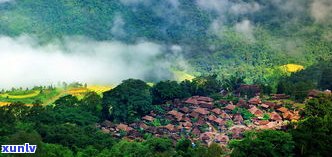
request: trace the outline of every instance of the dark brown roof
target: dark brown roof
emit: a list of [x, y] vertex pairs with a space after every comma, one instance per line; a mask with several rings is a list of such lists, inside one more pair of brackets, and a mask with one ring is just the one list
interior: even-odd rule
[[111, 121], [106, 120], [102, 122], [101, 125], [102, 126], [108, 128], [109, 128], [114, 126]]
[[187, 113], [189, 112], [189, 108], [188, 107], [184, 107], [180, 109], [182, 112]]
[[236, 105], [237, 106], [246, 106], [246, 102], [242, 99], [240, 99]]
[[233, 117], [234, 122], [235, 121], [242, 122], [243, 120], [243, 116], [242, 118], [241, 114], [235, 114]]
[[188, 122], [187, 122], [180, 123], [181, 126], [186, 127], [192, 127], [193, 126], [192, 123]]
[[225, 123], [226, 122], [222, 119], [220, 118], [216, 118], [218, 119], [213, 120], [214, 122], [220, 125], [224, 125]]
[[198, 102], [200, 106], [200, 107], [209, 108], [213, 108], [213, 103], [212, 102], [198, 101]]
[[193, 112], [190, 113], [190, 116], [194, 118], [198, 118], [199, 117], [199, 113], [193, 111]]
[[194, 129], [193, 127], [192, 134], [193, 134], [197, 136], [198, 136], [202, 133], [201, 132], [198, 128], [199, 127], [195, 127]]
[[210, 134], [204, 133], [200, 135], [202, 136], [200, 137], [202, 141], [203, 140], [204, 141], [212, 139], [210, 138], [212, 137], [208, 135]]
[[276, 100], [283, 99], [287, 99], [291, 97], [285, 94], [271, 94], [272, 97], [271, 98]]
[[227, 143], [229, 141], [229, 137], [225, 135], [216, 135], [215, 140], [217, 142], [222, 142]]
[[265, 104], [269, 106], [271, 108], [273, 108], [277, 105], [275, 103], [271, 102], [266, 102], [262, 103]]
[[149, 128], [149, 126], [148, 126], [144, 123], [140, 123], [139, 127], [145, 130]]

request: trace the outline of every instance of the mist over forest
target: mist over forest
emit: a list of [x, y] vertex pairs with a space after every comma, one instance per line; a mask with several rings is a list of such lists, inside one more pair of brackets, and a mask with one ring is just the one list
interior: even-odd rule
[[122, 0], [98, 1], [76, 0], [71, 1], [63, 0], [52, 1], [48, 0], [1, 0], [0, 5], [0, 74], [0, 86], [4, 88], [16, 86], [30, 86], [42, 84], [46, 85], [62, 81], [70, 82], [75, 81], [104, 84], [116, 84], [127, 78], [137, 78], [152, 82], [160, 80], [175, 79], [172, 71], [177, 70], [198, 76], [216, 73], [220, 79], [242, 76], [247, 84], [258, 83], [277, 86], [269, 81], [280, 77], [272, 74], [277, 67], [287, 64], [298, 64], [307, 67], [331, 58], [332, 24], [331, 18], [332, 12], [332, 2], [328, 0], [275, 0], [271, 1], [257, 0], [167, 0], [163, 1], [143, 0]]

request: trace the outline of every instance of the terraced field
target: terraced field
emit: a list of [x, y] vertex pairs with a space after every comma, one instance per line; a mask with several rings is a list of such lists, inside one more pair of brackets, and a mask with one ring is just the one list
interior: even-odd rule
[[96, 92], [98, 94], [102, 94], [102, 93], [110, 90], [115, 87], [111, 86], [106, 86], [94, 85], [90, 85], [92, 86], [88, 86], [87, 89], [91, 91]]
[[300, 71], [304, 69], [304, 66], [296, 64], [287, 64], [280, 67], [287, 72], [292, 73]]
[[40, 90], [34, 90], [30, 92], [29, 93], [20, 95], [21, 94], [14, 94], [16, 95], [9, 93], [0, 94], [0, 97], [12, 99], [23, 99], [35, 97], [39, 95], [40, 94]]
[[173, 71], [175, 79], [175, 80], [180, 81], [188, 80], [190, 81], [194, 79], [195, 78], [194, 76], [187, 73], [183, 71], [179, 71], [175, 70]]

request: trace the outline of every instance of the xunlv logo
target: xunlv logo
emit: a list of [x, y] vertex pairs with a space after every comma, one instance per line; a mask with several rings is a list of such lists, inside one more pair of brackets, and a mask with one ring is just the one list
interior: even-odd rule
[[36, 149], [37, 149], [37, 145], [31, 145], [28, 143], [23, 144], [25, 145], [4, 145], [0, 146], [2, 147], [1, 153], [35, 153]]

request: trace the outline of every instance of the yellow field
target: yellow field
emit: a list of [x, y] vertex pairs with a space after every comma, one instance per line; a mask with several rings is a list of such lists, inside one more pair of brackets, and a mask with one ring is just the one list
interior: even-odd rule
[[10, 102], [0, 102], [0, 107], [10, 105]]
[[148, 82], [147, 85], [151, 87], [153, 87], [155, 84], [151, 82]]
[[[10, 105], [12, 103], [8, 102], [0, 102], [0, 107]], [[24, 104], [25, 106], [29, 106], [30, 107], [34, 105], [32, 104]]]
[[194, 76], [187, 73], [183, 71], [173, 71], [176, 81], [182, 81], [187, 80], [192, 81], [195, 77]]
[[0, 95], [1, 97], [5, 98], [9, 97], [7, 98], [14, 99], [22, 99], [35, 97], [39, 95], [40, 93], [40, 91], [39, 90], [35, 90], [34, 92], [33, 90], [33, 93], [22, 95], [11, 95], [7, 93], [3, 94]]
[[295, 64], [287, 64], [280, 67], [287, 72], [290, 72], [291, 73], [300, 71], [304, 69], [304, 66]]
[[86, 93], [91, 92], [95, 92], [100, 95], [104, 92], [105, 92], [112, 89], [114, 87], [110, 86], [103, 86], [95, 85], [91, 85], [86, 88], [82, 87], [80, 88], [76, 88], [70, 89], [66, 91], [65, 90], [65, 94], [67, 94], [75, 96], [79, 99], [82, 99], [85, 95]]
[[93, 86], [88, 86], [87, 89], [91, 91], [96, 92], [98, 94], [102, 94], [102, 93], [110, 90], [114, 87], [110, 86], [106, 86], [92, 85]]

